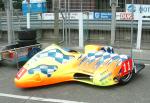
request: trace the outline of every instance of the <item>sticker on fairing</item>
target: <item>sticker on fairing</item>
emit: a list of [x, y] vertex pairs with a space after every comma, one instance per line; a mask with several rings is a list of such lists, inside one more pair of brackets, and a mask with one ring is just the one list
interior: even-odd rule
[[17, 79], [19, 80], [27, 71], [27, 69], [25, 69], [24, 67], [20, 69], [16, 76]]
[[132, 72], [132, 59], [129, 59], [125, 61], [122, 63], [121, 73], [120, 71], [121, 74], [119, 75], [124, 76], [128, 74], [128, 73]]

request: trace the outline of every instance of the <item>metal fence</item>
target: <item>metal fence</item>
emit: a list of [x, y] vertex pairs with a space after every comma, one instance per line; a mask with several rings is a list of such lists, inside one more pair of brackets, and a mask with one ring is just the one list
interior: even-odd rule
[[[47, 3], [48, 12], [47, 14], [39, 13], [30, 13], [30, 29], [36, 29], [39, 36], [38, 37], [40, 41], [47, 40], [48, 43], [52, 43], [55, 42], [55, 39], [60, 38], [59, 41], [62, 45], [71, 47], [74, 46], [79, 46], [79, 19], [76, 18], [78, 14], [78, 13], [82, 12], [83, 14], [83, 27], [84, 41], [84, 45], [88, 44], [111, 45], [111, 30], [112, 18], [110, 17], [112, 9], [111, 9], [110, 5], [109, 0], [59, 0], [59, 12], [61, 17], [59, 20], [59, 38], [54, 35], [54, 0], [48, 0]], [[127, 9], [127, 4], [129, 4], [134, 7], [138, 7], [138, 3], [144, 6], [144, 4], [150, 4], [149, 0], [119, 0], [116, 10], [117, 14], [116, 13], [116, 18], [118, 14], [120, 18], [116, 20], [115, 37], [115, 42], [113, 46], [115, 47], [117, 52], [124, 53], [126, 53], [130, 55], [132, 54], [134, 59], [143, 60], [149, 60], [150, 55], [149, 55], [148, 51], [140, 51], [143, 49], [150, 49], [150, 20], [144, 20], [142, 21], [141, 40], [141, 46], [139, 51], [137, 48], [139, 22], [136, 18], [136, 20], [132, 17], [135, 11], [133, 9], [132, 12], [128, 14], [127, 12], [128, 8]], [[14, 9], [13, 14], [13, 30], [16, 32], [22, 30], [22, 28], [27, 28], [27, 16], [23, 16], [22, 11], [17, 9], [18, 10]], [[0, 18], [0, 30], [3, 31], [7, 31], [6, 12], [2, 12]], [[98, 15], [98, 17], [95, 16]], [[94, 16], [89, 16], [92, 15]], [[124, 48], [126, 49], [121, 49]]]

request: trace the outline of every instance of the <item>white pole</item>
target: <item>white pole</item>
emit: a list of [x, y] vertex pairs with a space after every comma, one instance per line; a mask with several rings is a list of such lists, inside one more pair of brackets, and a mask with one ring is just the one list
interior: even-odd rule
[[138, 23], [138, 27], [137, 38], [137, 42], [136, 49], [140, 49], [141, 47], [141, 41], [142, 29], [142, 17], [143, 16], [139, 15]]
[[12, 21], [13, 15], [13, 5], [12, 7], [13, 3], [12, 5], [12, 0], [5, 0], [4, 2], [3, 0], [5, 7], [5, 9], [7, 13], [7, 26], [8, 40], [8, 44], [10, 44], [15, 43], [15, 39], [13, 33], [14, 35], [13, 30], [13, 19]]
[[118, 2], [114, 0], [113, 1], [112, 3], [111, 1], [111, 10], [112, 14], [111, 27], [111, 45], [114, 45], [115, 43], [116, 29], [116, 9]]
[[30, 13], [27, 13], [27, 28], [30, 29]]
[[79, 13], [79, 47], [83, 48], [84, 46], [84, 42], [83, 29], [83, 13], [81, 13], [83, 12]]
[[27, 29], [30, 29], [30, 1], [28, 1], [28, 6], [27, 19]]

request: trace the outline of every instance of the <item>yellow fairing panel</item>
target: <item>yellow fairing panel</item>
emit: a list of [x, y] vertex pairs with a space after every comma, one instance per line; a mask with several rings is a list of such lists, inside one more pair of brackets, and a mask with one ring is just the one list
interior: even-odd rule
[[87, 46], [86, 47], [86, 53], [84, 54], [78, 52], [74, 52], [66, 51], [60, 48], [59, 46], [55, 45], [51, 45], [42, 51], [38, 53], [25, 64], [22, 68], [17, 74], [15, 79], [15, 83], [17, 87], [21, 88], [25, 88], [34, 87], [40, 86], [53, 84], [68, 81], [78, 81], [94, 85], [103, 86], [107, 86], [112, 85], [118, 83], [118, 81], [113, 78], [118, 78], [120, 74], [118, 74], [121, 68], [121, 63], [124, 58], [122, 58], [117, 54], [112, 54], [101, 50], [102, 46], [93, 45]]

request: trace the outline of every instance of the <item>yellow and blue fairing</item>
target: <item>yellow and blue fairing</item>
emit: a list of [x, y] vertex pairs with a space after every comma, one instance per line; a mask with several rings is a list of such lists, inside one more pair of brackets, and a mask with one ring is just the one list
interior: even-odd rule
[[99, 86], [108, 86], [113, 85], [119, 83], [119, 79], [130, 73], [132, 73], [132, 60], [129, 56], [125, 55], [119, 55], [114, 53], [113, 48], [107, 46], [107, 47], [95, 45], [89, 45], [85, 47], [85, 53], [83, 54], [79, 52], [73, 51], [73, 52], [68, 50], [68, 51], [65, 50], [56, 45], [51, 45], [42, 51], [38, 53], [27, 62], [16, 75], [15, 82], [16, 86], [20, 88], [25, 88], [34, 87], [53, 84], [68, 81], [77, 81], [86, 83]]

